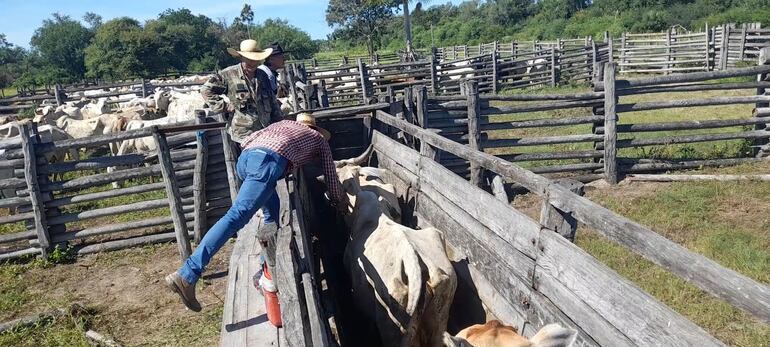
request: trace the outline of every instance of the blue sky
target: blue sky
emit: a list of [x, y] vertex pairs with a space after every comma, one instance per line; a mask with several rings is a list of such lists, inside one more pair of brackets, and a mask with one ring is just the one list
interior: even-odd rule
[[[80, 20], [86, 12], [93, 12], [102, 16], [105, 21], [116, 17], [127, 16], [143, 21], [154, 18], [162, 11], [169, 8], [187, 8], [197, 14], [203, 14], [215, 20], [226, 18], [229, 22], [238, 15], [244, 3], [250, 3], [255, 14], [255, 22], [260, 22], [268, 18], [285, 18], [292, 24], [306, 31], [315, 39], [324, 39], [331, 30], [325, 22], [325, 10], [329, 0], [253, 0], [249, 1], [233, 0], [130, 0], [122, 1], [92, 0], [0, 0], [0, 33], [5, 33], [9, 42], [27, 48], [35, 29], [39, 27], [44, 19], [49, 18], [52, 13], [59, 12]], [[433, 0], [431, 4], [452, 2], [457, 4], [462, 0]]]

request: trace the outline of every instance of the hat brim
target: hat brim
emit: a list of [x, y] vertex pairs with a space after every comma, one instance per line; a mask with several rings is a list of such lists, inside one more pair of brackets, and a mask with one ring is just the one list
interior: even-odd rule
[[273, 52], [272, 48], [268, 48], [262, 51], [258, 52], [250, 52], [238, 51], [232, 48], [227, 48], [227, 52], [232, 56], [240, 59], [244, 59], [254, 61], [263, 61], [267, 59]]

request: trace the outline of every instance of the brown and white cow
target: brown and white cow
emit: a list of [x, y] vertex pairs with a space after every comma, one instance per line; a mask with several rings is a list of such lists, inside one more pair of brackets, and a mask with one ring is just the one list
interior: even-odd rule
[[345, 250], [344, 262], [351, 275], [354, 299], [364, 314], [374, 321], [384, 345], [401, 346], [437, 346], [442, 344], [449, 313], [457, 283], [455, 272], [445, 252], [445, 244], [440, 232], [433, 228], [414, 230], [398, 223], [401, 213], [394, 187], [383, 182], [377, 173], [377, 169], [346, 166], [337, 170], [353, 207], [346, 221], [351, 230], [351, 238]]
[[577, 335], [577, 330], [564, 328], [557, 324], [549, 324], [540, 329], [532, 338], [528, 339], [518, 334], [515, 328], [504, 325], [495, 319], [482, 325], [480, 324], [469, 327], [461, 331], [453, 338], [447, 338], [446, 346], [467, 346], [466, 343], [474, 347], [569, 347], [573, 345]]

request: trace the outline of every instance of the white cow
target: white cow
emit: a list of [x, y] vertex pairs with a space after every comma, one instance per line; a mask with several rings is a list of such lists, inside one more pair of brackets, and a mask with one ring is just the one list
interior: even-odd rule
[[445, 244], [440, 232], [433, 228], [414, 230], [397, 223], [400, 213], [394, 187], [379, 180], [376, 170], [347, 166], [338, 170], [344, 188], [353, 206], [352, 210], [346, 221], [351, 230], [351, 238], [345, 250], [344, 263], [351, 274], [353, 297], [361, 311], [375, 322], [384, 345], [405, 346], [438, 346], [442, 344], [450, 308], [457, 285], [456, 275], [445, 251]]
[[202, 109], [205, 105], [205, 100], [201, 94], [197, 92], [193, 92], [188, 94], [180, 93], [171, 91], [171, 98], [168, 107], [167, 117], [180, 122], [182, 121], [193, 120], [195, 117], [195, 110]]
[[80, 108], [80, 112], [83, 119], [89, 119], [98, 117], [103, 114], [110, 113], [110, 107], [106, 104], [107, 98], [99, 98], [96, 102], [92, 102], [87, 104]]

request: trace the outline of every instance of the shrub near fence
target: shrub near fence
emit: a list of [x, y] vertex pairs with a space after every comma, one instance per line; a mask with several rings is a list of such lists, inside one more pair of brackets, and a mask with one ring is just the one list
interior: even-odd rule
[[[32, 125], [24, 125], [20, 137], [21, 149], [9, 145], [5, 155], [8, 162], [23, 160], [25, 176], [23, 182], [16, 178], [1, 180], [0, 186], [20, 188], [19, 198], [10, 197], [0, 200], [0, 206], [11, 208], [18, 206], [24, 208], [19, 215], [9, 215], [1, 221], [3, 226], [22, 218], [26, 223], [23, 231], [0, 234], [0, 260], [35, 254], [46, 254], [57, 244], [74, 246], [78, 254], [125, 248], [143, 244], [177, 240], [182, 257], [190, 254], [189, 237], [199, 239], [207, 228], [229, 208], [233, 196], [231, 187], [236, 186], [232, 148], [223, 130], [196, 131], [200, 129], [222, 128], [223, 123], [192, 125], [180, 124], [150, 128], [82, 139], [40, 143]], [[77, 149], [91, 150], [120, 141], [138, 139], [153, 142], [158, 150], [150, 155], [132, 154], [114, 156], [92, 157], [76, 161], [48, 163], [44, 154], [54, 151]], [[112, 190], [112, 182], [126, 182], [125, 187]], [[124, 168], [108, 173], [107, 168], [116, 166]], [[63, 175], [64, 179], [54, 179], [59, 175]], [[199, 117], [200, 123], [206, 121]]]

